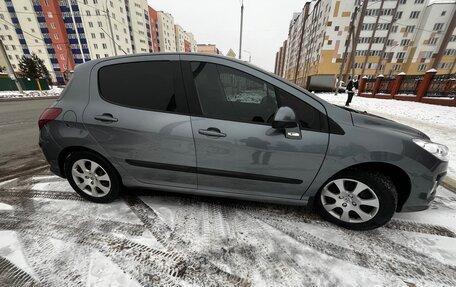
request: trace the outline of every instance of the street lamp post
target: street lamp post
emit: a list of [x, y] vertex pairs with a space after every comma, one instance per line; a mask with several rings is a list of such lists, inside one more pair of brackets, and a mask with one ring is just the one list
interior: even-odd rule
[[243, 11], [244, 9], [243, 0], [242, 0], [241, 5], [241, 11], [240, 28], [240, 34], [239, 51], [239, 59], [242, 59], [242, 39], [243, 23]]

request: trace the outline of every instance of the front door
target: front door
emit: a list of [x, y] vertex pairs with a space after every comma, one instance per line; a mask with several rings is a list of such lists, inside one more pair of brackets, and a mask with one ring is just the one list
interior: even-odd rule
[[[200, 111], [191, 119], [196, 148], [198, 177], [198, 189], [234, 193], [240, 193], [245, 195], [300, 199], [316, 175], [324, 159], [328, 141], [328, 134], [324, 126], [326, 116], [305, 102], [263, 80], [237, 69], [219, 64], [199, 61], [184, 63], [192, 74], [195, 96], [200, 106]], [[272, 129], [271, 124], [278, 106], [288, 106], [294, 109], [301, 121], [302, 139], [286, 139], [283, 130]]]
[[84, 122], [88, 130], [104, 151], [132, 176], [139, 181], [146, 184], [161, 185], [189, 188], [196, 188], [196, 164], [195, 149], [187, 103], [184, 92], [179, 61], [175, 60], [152, 57], [138, 57], [138, 62], [131, 62], [131, 59], [116, 59], [101, 63], [94, 68], [91, 77], [91, 87], [90, 102], [84, 113]]

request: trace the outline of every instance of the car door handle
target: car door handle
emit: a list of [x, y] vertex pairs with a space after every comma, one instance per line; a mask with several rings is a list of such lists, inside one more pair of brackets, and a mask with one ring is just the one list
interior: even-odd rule
[[199, 129], [199, 134], [200, 134], [213, 137], [226, 137], [226, 134], [221, 132], [218, 128], [215, 128], [211, 127], [205, 130], [203, 129]]
[[105, 113], [101, 115], [98, 115], [94, 117], [95, 119], [96, 120], [104, 122], [117, 122], [118, 120], [118, 119], [113, 117], [113, 115], [108, 113]]

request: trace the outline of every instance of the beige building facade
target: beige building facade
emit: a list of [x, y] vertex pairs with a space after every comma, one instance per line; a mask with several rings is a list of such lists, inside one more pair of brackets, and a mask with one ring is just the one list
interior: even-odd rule
[[[403, 72], [410, 75], [420, 75], [432, 68], [437, 69], [439, 74], [456, 73], [455, 61], [456, 57], [456, 0], [366, 0], [362, 2], [357, 0], [315, 0], [304, 4], [302, 11], [294, 14], [289, 26], [287, 45], [283, 45], [276, 54], [275, 73], [305, 87], [312, 88], [325, 78], [334, 80], [342, 68], [342, 75], [350, 75], [354, 67], [354, 74], [375, 77], [380, 74], [393, 75]], [[355, 27], [352, 33], [356, 40], [348, 42], [352, 18]], [[359, 8], [354, 18], [355, 7]], [[282, 54], [286, 49], [284, 61]], [[284, 67], [280, 68], [282, 62]]]

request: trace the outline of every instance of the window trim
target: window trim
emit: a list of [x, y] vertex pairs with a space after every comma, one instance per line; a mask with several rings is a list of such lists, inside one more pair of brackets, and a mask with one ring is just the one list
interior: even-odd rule
[[[185, 99], [186, 96], [181, 72], [181, 65], [179, 61], [175, 60], [139, 60], [135, 61], [117, 62], [112, 63], [108, 62], [98, 67], [95, 72], [96, 74], [96, 90], [99, 97], [102, 101], [118, 106], [129, 108], [131, 109], [149, 111], [170, 114], [184, 115], [188, 116], [190, 115], [189, 110], [188, 103]], [[114, 66], [118, 65], [139, 63], [143, 63], [145, 62], [168, 62], [172, 64], [173, 72], [173, 80], [174, 94], [176, 97], [176, 103], [181, 104], [184, 111], [182, 112], [165, 111], [157, 109], [153, 109], [141, 107], [126, 105], [122, 104], [109, 100], [102, 95], [101, 90], [100, 80], [99, 73], [101, 69], [110, 66]]]

